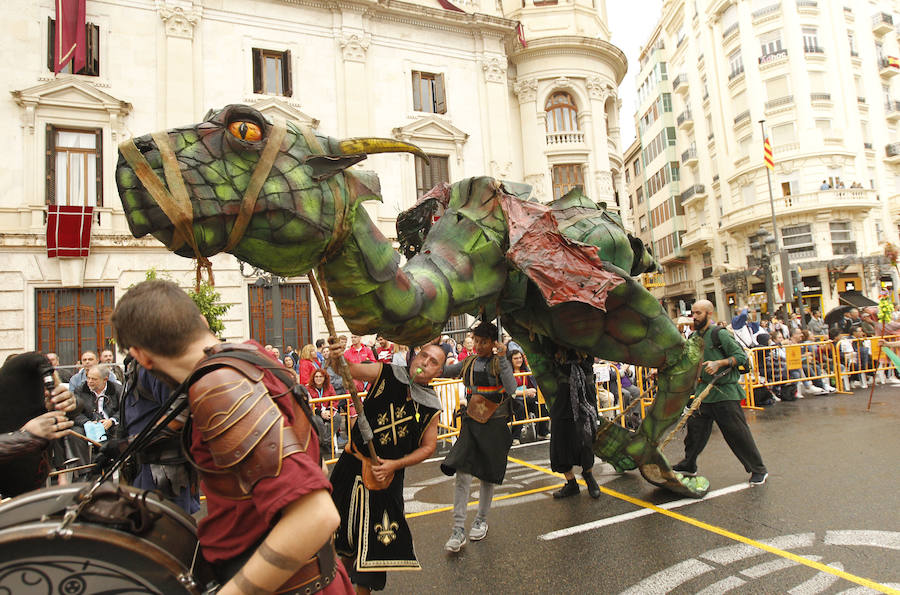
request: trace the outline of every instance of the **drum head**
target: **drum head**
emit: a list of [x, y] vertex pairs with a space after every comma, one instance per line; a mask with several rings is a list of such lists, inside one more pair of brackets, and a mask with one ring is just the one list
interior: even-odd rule
[[[203, 588], [191, 580], [190, 571], [195, 551], [196, 535], [192, 518], [170, 503], [147, 499], [147, 507], [158, 516], [151, 531], [138, 535], [109, 526], [76, 520], [63, 535], [57, 534], [65, 508], [77, 501], [75, 496], [84, 484], [33, 491], [0, 505], [0, 595], [40, 595], [146, 594], [178, 594], [197, 593]], [[207, 567], [198, 553], [199, 574], [203, 574]]]

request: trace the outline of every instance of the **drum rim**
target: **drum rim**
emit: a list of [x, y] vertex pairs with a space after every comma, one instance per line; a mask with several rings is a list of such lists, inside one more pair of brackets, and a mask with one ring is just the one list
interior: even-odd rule
[[[200, 583], [191, 571], [189, 559], [186, 565], [168, 551], [154, 543], [131, 534], [111, 527], [75, 522], [70, 527], [76, 537], [88, 537], [95, 541], [117, 546], [142, 556], [157, 564], [184, 584], [180, 577], [191, 576], [196, 584]], [[0, 546], [27, 538], [38, 538], [50, 541], [52, 532], [62, 523], [46, 521], [16, 525], [0, 530]], [[190, 589], [185, 584], [185, 589], [191, 593], [200, 593], [195, 589]], [[61, 536], [59, 539], [66, 540], [71, 538]]]

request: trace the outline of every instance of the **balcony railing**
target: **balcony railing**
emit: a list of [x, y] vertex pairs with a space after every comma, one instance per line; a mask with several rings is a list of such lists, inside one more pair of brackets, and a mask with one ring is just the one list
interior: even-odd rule
[[873, 148], [873, 143], [869, 142], [864, 142], [864, 149], [868, 150], [872, 150]]
[[779, 98], [768, 101], [765, 103], [765, 107], [767, 110], [786, 105], [793, 103], [793, 95], [783, 97]]
[[713, 274], [713, 267], [711, 266], [707, 266], [702, 268], [701, 273], [702, 278], [705, 279], [711, 278]]
[[894, 27], [892, 15], [882, 12], [873, 16], [873, 32], [878, 35], [881, 35], [893, 30]]
[[796, 0], [796, 5], [799, 11], [803, 11], [803, 9], [818, 9], [818, 2], [815, 0]]
[[788, 49], [782, 49], [775, 52], [771, 52], [762, 56], [758, 57], [758, 65], [764, 65], [780, 61], [786, 59], [788, 55]]
[[887, 77], [891, 77], [899, 73], [900, 73], [900, 59], [893, 57], [880, 57], [878, 60], [879, 70], [881, 75]]
[[832, 243], [832, 251], [834, 255], [854, 255], [858, 254], [857, 250], [856, 241], [849, 241], [851, 242]]
[[705, 186], [701, 184], [694, 184], [684, 191], [680, 196], [680, 201], [683, 203], [691, 198], [696, 195], [705, 195]]
[[804, 52], [808, 54], [824, 54], [824, 50], [821, 46], [810, 44], [804, 44]]
[[736, 125], [741, 122], [745, 120], [749, 121], [750, 117], [750, 113], [749, 109], [737, 115], [734, 119], [734, 124]]
[[723, 39], [728, 38], [733, 32], [737, 31], [739, 27], [739, 23], [736, 22], [725, 29], [723, 31], [723, 35], [722, 33]]
[[[848, 209], [863, 209], [868, 210], [880, 206], [874, 189], [843, 189], [825, 190], [808, 193], [792, 195], [773, 199], [776, 212], [781, 214], [800, 213], [813, 213], [835, 208]], [[728, 212], [721, 219], [722, 227], [728, 229], [766, 220], [771, 216], [771, 209], [769, 201], [761, 199], [750, 205], [743, 205]], [[895, 143], [897, 154], [900, 155], [900, 143]]]
[[565, 132], [546, 133], [546, 142], [548, 145], [584, 143], [584, 132], [578, 131], [571, 131]]
[[887, 157], [900, 157], [900, 143], [893, 143], [886, 145], [885, 149]]
[[753, 20], [761, 18], [767, 15], [772, 14], [780, 10], [781, 6], [781, 2], [777, 2], [773, 4], [762, 8], [752, 12], [752, 16]]
[[677, 90], [680, 86], [684, 85], [686, 86], [688, 82], [688, 78], [686, 73], [680, 73], [673, 81], [672, 86], [673, 90]]
[[680, 126], [687, 122], [692, 122], [692, 115], [690, 110], [686, 108], [677, 118], [677, 125]]
[[810, 98], [812, 102], [823, 101], [831, 101], [831, 94], [823, 92], [818, 92], [816, 93], [811, 93]]
[[728, 80], [730, 81], [743, 74], [744, 72], [744, 67], [742, 63], [737, 67], [732, 69], [731, 73], [729, 75]]
[[695, 148], [691, 148], [683, 152], [681, 156], [681, 162], [683, 166], [691, 162], [696, 162], [698, 158], [697, 152]]

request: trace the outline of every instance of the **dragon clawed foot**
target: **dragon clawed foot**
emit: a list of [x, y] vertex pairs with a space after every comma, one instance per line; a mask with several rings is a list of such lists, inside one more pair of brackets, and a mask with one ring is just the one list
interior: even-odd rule
[[701, 499], [709, 491], [709, 481], [702, 476], [688, 477], [674, 471], [666, 458], [657, 446], [650, 443], [643, 435], [629, 430], [606, 419], [601, 419], [593, 446], [595, 454], [615, 468], [619, 472], [637, 469], [648, 482], [683, 496]]

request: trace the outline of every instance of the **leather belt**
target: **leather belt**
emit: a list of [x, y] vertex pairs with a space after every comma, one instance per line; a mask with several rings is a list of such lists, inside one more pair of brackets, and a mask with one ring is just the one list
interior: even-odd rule
[[337, 557], [332, 538], [299, 570], [276, 592], [280, 594], [295, 594], [310, 595], [324, 589], [334, 580], [337, 570]]

